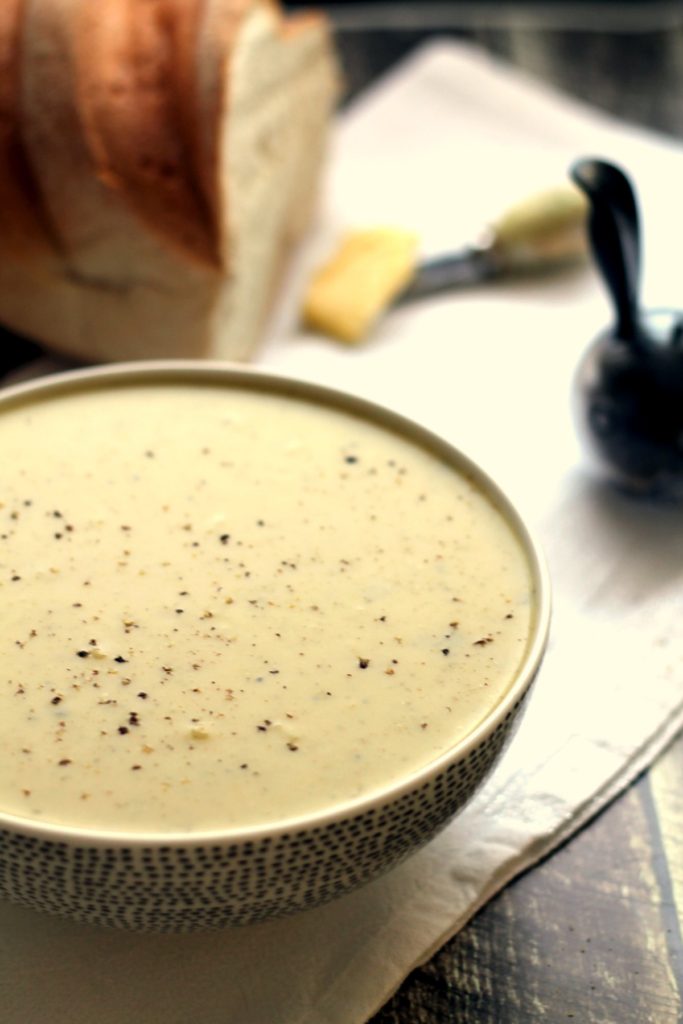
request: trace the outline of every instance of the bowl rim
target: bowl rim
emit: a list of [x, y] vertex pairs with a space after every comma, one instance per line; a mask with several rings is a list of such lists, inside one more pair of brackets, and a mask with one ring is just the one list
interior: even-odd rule
[[138, 384], [187, 382], [277, 394], [358, 416], [428, 450], [471, 480], [506, 520], [522, 546], [529, 565], [535, 609], [526, 650], [508, 690], [467, 735], [421, 767], [382, 788], [316, 812], [254, 826], [185, 832], [129, 831], [72, 826], [26, 818], [0, 810], [0, 832], [71, 846], [140, 849], [215, 847], [250, 844], [324, 829], [337, 823], [375, 813], [425, 785], [484, 743], [515, 709], [533, 683], [546, 650], [551, 622], [551, 581], [545, 556], [539, 541], [509, 497], [485, 469], [456, 446], [417, 421], [389, 407], [346, 390], [257, 366], [218, 360], [150, 359], [68, 369], [11, 384], [0, 391], [0, 410], [31, 400], [75, 391]]

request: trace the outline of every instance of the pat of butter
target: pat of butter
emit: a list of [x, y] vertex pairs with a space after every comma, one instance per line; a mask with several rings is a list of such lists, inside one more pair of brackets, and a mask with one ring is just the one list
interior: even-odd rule
[[416, 264], [417, 238], [413, 233], [391, 228], [376, 228], [347, 234], [333, 257], [313, 275], [303, 304], [303, 319], [305, 326], [334, 338], [350, 344], [358, 343], [366, 337], [375, 321], [408, 284], [414, 275]]

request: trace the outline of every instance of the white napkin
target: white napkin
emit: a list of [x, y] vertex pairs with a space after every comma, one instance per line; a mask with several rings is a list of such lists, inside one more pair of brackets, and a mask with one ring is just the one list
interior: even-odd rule
[[[414, 966], [426, 959], [505, 883], [569, 836], [649, 763], [682, 724], [683, 518], [679, 511], [630, 500], [596, 483], [585, 473], [569, 413], [570, 378], [583, 348], [611, 316], [601, 286], [590, 268], [552, 280], [489, 286], [392, 312], [366, 347], [351, 351], [320, 339], [289, 334], [295, 301], [284, 302], [259, 360], [264, 366], [360, 392], [419, 419], [480, 460], [516, 500], [545, 543], [555, 588], [555, 615], [550, 649], [521, 728], [498, 771], [468, 809], [428, 847], [387, 876], [338, 902], [293, 918], [234, 931], [186, 936], [153, 936], [99, 931], [0, 904], [0, 1004], [4, 1024], [360, 1024], [386, 1000]], [[590, 153], [621, 161], [638, 183], [646, 229], [645, 300], [677, 304], [678, 260], [667, 260], [683, 229], [683, 209], [671, 202], [683, 177], [683, 147], [609, 120], [553, 94], [470, 48], [441, 42], [426, 48], [363, 98], [339, 123], [323, 227], [292, 278], [293, 295], [311, 261], [323, 253], [341, 227], [387, 222], [416, 228], [427, 252], [456, 247], [509, 202], [563, 177], [572, 158]]]

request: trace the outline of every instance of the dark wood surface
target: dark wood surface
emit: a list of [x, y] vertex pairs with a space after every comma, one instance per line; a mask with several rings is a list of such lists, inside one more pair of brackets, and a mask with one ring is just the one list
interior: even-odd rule
[[[553, 855], [507, 887], [425, 966], [415, 971], [385, 1007], [373, 1019], [372, 1024], [561, 1024], [673, 1024], [683, 1021], [683, 738], [679, 738], [656, 764], [605, 811]], [[419, 5], [400, 5], [383, 19], [375, 14], [364, 29], [361, 14], [335, 7], [350, 98], [429, 35], [445, 33], [473, 40], [549, 82], [616, 115], [683, 138], [683, 5], [655, 4], [604, 5], [488, 5], [452, 5], [439, 25], [437, 12], [422, 25], [415, 12]]]
[[651, 770], [591, 823], [548, 859], [511, 884], [425, 966], [413, 973], [396, 995], [373, 1020], [372, 1024], [561, 1024], [677, 1024], [682, 1020], [683, 946], [681, 939], [681, 911], [683, 907], [683, 742], [679, 739]]

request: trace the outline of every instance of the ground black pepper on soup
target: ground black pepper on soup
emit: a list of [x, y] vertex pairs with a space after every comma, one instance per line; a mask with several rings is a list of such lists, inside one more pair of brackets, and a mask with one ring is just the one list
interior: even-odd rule
[[505, 694], [526, 651], [534, 610], [529, 562], [512, 527], [475, 482], [420, 444], [354, 414], [286, 395], [189, 381], [91, 386], [12, 403], [0, 410], [0, 619], [0, 812], [69, 826], [144, 833], [232, 829], [291, 819], [374, 793], [424, 766], [466, 735]]

